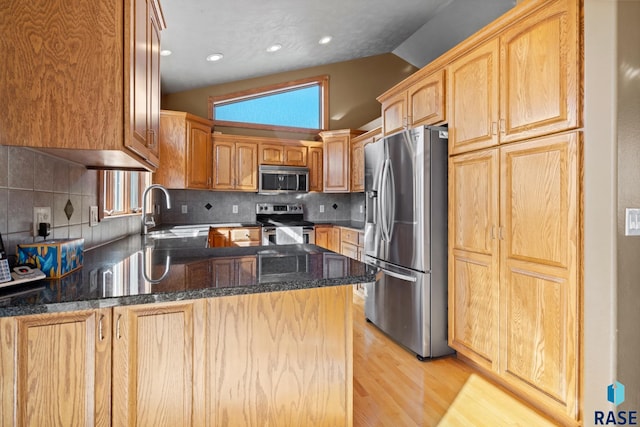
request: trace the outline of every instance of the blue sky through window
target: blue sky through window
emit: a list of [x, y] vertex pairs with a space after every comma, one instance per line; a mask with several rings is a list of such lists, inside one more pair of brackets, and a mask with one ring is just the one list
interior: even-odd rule
[[317, 129], [321, 129], [321, 115], [320, 111], [321, 101], [321, 85], [314, 85], [291, 90], [233, 102], [228, 104], [215, 106], [215, 120], [250, 123], [279, 126]]

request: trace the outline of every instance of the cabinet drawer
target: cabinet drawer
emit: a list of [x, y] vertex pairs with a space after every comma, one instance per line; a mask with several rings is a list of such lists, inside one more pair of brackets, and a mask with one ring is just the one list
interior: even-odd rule
[[359, 233], [355, 230], [347, 228], [342, 228], [341, 234], [341, 238], [342, 242], [344, 242], [352, 244], [356, 246], [359, 246], [359, 236], [358, 238]]
[[340, 250], [341, 254], [350, 258], [355, 259], [357, 260], [359, 255], [358, 250], [359, 248], [355, 245], [343, 241]]
[[233, 243], [237, 243], [258, 242], [259, 244], [261, 231], [257, 226], [256, 228], [234, 228], [229, 231], [230, 241]]

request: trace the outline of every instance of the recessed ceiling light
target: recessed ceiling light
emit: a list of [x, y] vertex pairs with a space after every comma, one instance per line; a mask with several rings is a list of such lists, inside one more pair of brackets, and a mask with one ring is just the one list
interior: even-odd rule
[[331, 43], [332, 37], [330, 36], [325, 36], [321, 38], [318, 43], [321, 44], [328, 44], [330, 41]]
[[161, 56], [168, 56], [172, 54], [172, 51], [167, 49], [163, 50], [161, 50], [160, 53]]
[[265, 50], [268, 52], [275, 52], [281, 49], [282, 47], [282, 45], [280, 44], [275, 44], [270, 46]]
[[218, 61], [222, 59], [223, 58], [223, 54], [219, 53], [213, 53], [215, 54], [208, 55], [206, 58], [207, 61], [212, 62]]

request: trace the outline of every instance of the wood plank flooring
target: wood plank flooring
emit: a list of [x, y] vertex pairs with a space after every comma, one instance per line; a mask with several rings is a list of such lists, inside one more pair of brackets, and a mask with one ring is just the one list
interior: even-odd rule
[[471, 367], [454, 356], [445, 357], [425, 362], [418, 361], [415, 355], [394, 343], [372, 324], [365, 322], [362, 298], [354, 294], [354, 427], [383, 426], [398, 427], [421, 426], [550, 426], [555, 425], [509, 394], [485, 379]]

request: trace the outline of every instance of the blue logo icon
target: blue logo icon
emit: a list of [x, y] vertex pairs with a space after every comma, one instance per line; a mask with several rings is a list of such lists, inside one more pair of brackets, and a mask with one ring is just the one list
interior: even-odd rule
[[615, 383], [608, 386], [607, 391], [607, 400], [617, 406], [624, 402], [625, 398], [625, 388], [623, 384], [617, 381]]

